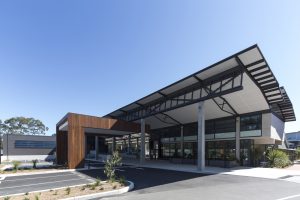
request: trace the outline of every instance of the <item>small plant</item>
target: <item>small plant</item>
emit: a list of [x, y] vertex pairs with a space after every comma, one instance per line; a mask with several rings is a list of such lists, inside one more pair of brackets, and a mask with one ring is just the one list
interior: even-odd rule
[[67, 195], [69, 195], [71, 191], [71, 188], [69, 187], [67, 187], [66, 190], [65, 190]]
[[49, 192], [53, 192], [52, 188], [51, 190], [50, 188]]
[[23, 197], [25, 198], [22, 200], [31, 200], [27, 197]]
[[37, 167], [38, 160], [37, 159], [33, 159], [35, 160], [32, 160], [33, 168], [34, 169], [38, 168]]
[[53, 195], [57, 195], [57, 191], [55, 191]]
[[10, 200], [10, 197], [8, 196], [3, 198], [5, 199], [3, 200]]
[[122, 185], [120, 186], [124, 186], [126, 182], [126, 180], [124, 176], [122, 176], [118, 179], [120, 180], [118, 182]]
[[118, 151], [114, 151], [110, 159], [108, 159], [105, 163], [104, 172], [110, 182], [113, 182], [115, 180], [116, 176], [115, 171], [117, 166], [120, 166], [121, 164], [122, 159], [119, 154]]
[[26, 192], [25, 195], [28, 195], [30, 193]]
[[113, 189], [116, 189], [117, 187], [117, 185], [115, 185], [114, 184]]
[[21, 162], [19, 161], [12, 161], [13, 166], [13, 170], [16, 171], [18, 171], [19, 167], [21, 164]]
[[102, 187], [100, 187], [99, 190], [104, 190], [104, 188]]
[[86, 187], [84, 186], [82, 186], [80, 190], [83, 191], [84, 191]]
[[94, 183], [90, 188], [90, 190], [95, 190], [96, 186]]
[[40, 199], [39, 195], [35, 195], [35, 200], [40, 200]]
[[96, 186], [100, 186], [101, 184], [101, 179], [97, 177], [95, 184]]

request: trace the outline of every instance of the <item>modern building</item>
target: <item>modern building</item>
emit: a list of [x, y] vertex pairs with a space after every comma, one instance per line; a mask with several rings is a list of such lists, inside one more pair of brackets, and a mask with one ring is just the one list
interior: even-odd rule
[[44, 136], [28, 135], [6, 134], [3, 137], [3, 152], [2, 161], [7, 160], [14, 161], [12, 160], [29, 161], [36, 159], [41, 160], [55, 160], [56, 136]]
[[292, 132], [290, 133], [286, 133], [285, 136], [286, 140], [288, 143], [288, 147], [293, 149], [297, 149], [295, 148], [300, 147], [300, 132]]
[[[195, 164], [199, 170], [203, 170], [205, 165], [222, 166], [227, 166], [237, 162], [241, 164], [251, 166], [263, 159], [263, 153], [267, 147], [282, 144], [285, 123], [296, 120], [292, 104], [284, 87], [280, 86], [258, 46], [254, 45], [248, 48], [161, 89], [104, 116], [98, 117], [69, 113], [57, 123], [57, 160], [59, 164], [67, 164], [69, 168], [76, 168], [83, 167], [86, 160], [104, 160], [114, 150], [119, 150], [124, 158], [138, 159], [142, 163], [147, 159], [161, 159], [176, 163], [186, 163]], [[131, 92], [135, 88], [128, 88]]]

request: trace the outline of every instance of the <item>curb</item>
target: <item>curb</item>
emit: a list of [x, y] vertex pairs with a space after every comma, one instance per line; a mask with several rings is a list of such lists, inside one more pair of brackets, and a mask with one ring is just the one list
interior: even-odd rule
[[[134, 189], [134, 183], [130, 181], [126, 181], [129, 183], [129, 186], [127, 186], [118, 190], [109, 191], [105, 192], [97, 193], [86, 195], [61, 199], [59, 200], [86, 200], [94, 198], [102, 197], [106, 197], [114, 195], [122, 194], [130, 191]], [[30, 193], [47, 192], [45, 191], [53, 190], [57, 190], [67, 188], [65, 185], [64, 187], [60, 187], [48, 189], [34, 191], [30, 191]], [[20, 195], [24, 195], [24, 191], [23, 193], [20, 193], [8, 195], [0, 196], [0, 198], [3, 198], [9, 196], [11, 197]], [[68, 186], [68, 187], [72, 188], [85, 185], [87, 184], [80, 184], [76, 185]], [[101, 181], [101, 183], [105, 183], [107, 181]]]
[[0, 185], [2, 180], [3, 181], [5, 178], [5, 176], [3, 176], [1, 177], [0, 175]]
[[130, 181], [127, 181], [129, 184], [130, 185], [123, 188], [116, 190], [104, 192], [91, 194], [87, 195], [73, 197], [61, 199], [62, 200], [87, 200], [95, 198], [99, 198], [108, 197], [110, 196], [122, 194], [131, 191], [133, 188], [134, 190], [134, 183]]

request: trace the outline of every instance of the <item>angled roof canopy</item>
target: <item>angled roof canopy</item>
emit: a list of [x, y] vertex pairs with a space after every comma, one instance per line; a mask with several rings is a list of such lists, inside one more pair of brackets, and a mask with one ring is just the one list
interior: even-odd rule
[[161, 121], [160, 114], [165, 119], [167, 118], [173, 122], [180, 123], [171, 115], [174, 110], [179, 110], [184, 107], [188, 108], [200, 101], [206, 100], [212, 104], [215, 104], [221, 110], [228, 115], [238, 115], [250, 111], [252, 106], [253, 111], [268, 109], [284, 121], [295, 121], [296, 119], [291, 102], [284, 88], [279, 86], [279, 84], [257, 45], [254, 45], [246, 49], [231, 56], [180, 80], [151, 94], [106, 115], [108, 117], [122, 119], [128, 121], [135, 121], [142, 118], [153, 117]]

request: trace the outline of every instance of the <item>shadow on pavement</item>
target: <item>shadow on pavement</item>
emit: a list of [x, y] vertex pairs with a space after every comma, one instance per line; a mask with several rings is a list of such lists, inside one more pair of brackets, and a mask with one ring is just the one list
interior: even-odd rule
[[[123, 167], [117, 170], [116, 172], [118, 176], [125, 176], [125, 178], [129, 180], [134, 182], [135, 186], [135, 190], [138, 190], [156, 186], [182, 181], [199, 177], [208, 176], [209, 176], [209, 174], [205, 174], [186, 172], [181, 172], [169, 170], [159, 169], [147, 168], [143, 167], [123, 166]], [[89, 169], [91, 170], [80, 171], [82, 174], [95, 178], [99, 177], [102, 180], [106, 180], [106, 177], [103, 171], [103, 169]], [[98, 164], [97, 167], [102, 166], [104, 165]]]

